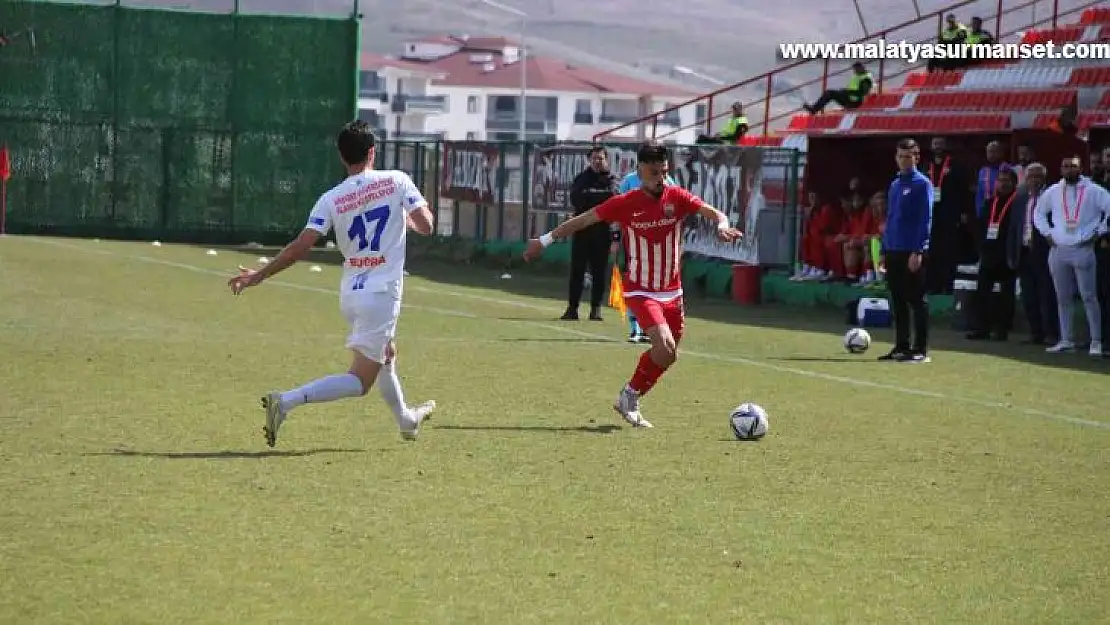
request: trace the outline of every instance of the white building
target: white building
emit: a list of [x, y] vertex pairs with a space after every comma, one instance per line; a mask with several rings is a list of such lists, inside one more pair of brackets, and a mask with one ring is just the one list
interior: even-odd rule
[[[400, 58], [363, 55], [360, 107], [369, 121], [371, 112], [377, 113], [377, 127], [388, 132], [388, 138], [440, 137], [452, 140], [517, 140], [520, 136], [522, 86], [526, 96], [524, 116], [527, 140], [542, 142], [561, 140], [588, 141], [597, 133], [691, 99], [697, 94], [667, 85], [650, 83], [545, 57], [529, 56], [522, 76], [521, 50], [515, 42], [501, 38], [439, 37], [406, 42]], [[679, 108], [658, 118], [657, 137], [683, 144], [693, 143], [699, 130], [694, 124], [706, 114], [700, 105]], [[631, 140], [651, 132], [649, 125], [633, 124], [614, 136]]]
[[447, 97], [428, 93], [432, 79], [442, 79], [445, 75], [421, 64], [409, 63], [393, 58], [363, 53], [360, 58], [359, 91], [359, 118], [367, 122], [377, 130], [381, 138], [417, 140], [442, 138], [442, 135], [428, 134], [428, 117], [443, 115], [448, 111]]

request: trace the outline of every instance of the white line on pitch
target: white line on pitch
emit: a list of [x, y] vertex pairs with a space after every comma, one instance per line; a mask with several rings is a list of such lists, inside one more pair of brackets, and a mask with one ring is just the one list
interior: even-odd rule
[[[1110, 423], [1076, 417], [984, 399], [857, 379], [775, 364], [747, 358], [683, 349], [684, 356], [742, 365], [852, 386], [888, 391], [913, 396], [951, 401], [962, 404], [1013, 411], [1023, 415], [1099, 429], [1110, 429]], [[47, 239], [31, 238], [27, 240], [37, 243], [171, 267], [208, 275], [226, 276], [227, 272], [146, 256], [121, 253]], [[553, 312], [553, 308], [522, 301], [498, 298], [436, 288], [405, 286], [409, 290], [545, 312]], [[500, 320], [543, 328], [555, 332], [617, 344], [622, 343], [609, 336], [546, 323], [541, 321], [519, 320]], [[444, 315], [473, 319], [486, 319], [470, 312], [404, 304], [409, 308]], [[287, 288], [338, 296], [335, 290], [270, 279], [267, 283]], [[913, 365], [891, 365], [896, 366], [917, 366]]]

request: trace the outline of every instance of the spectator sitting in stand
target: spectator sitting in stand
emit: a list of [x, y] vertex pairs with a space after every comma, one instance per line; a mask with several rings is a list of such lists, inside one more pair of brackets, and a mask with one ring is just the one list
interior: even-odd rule
[[852, 65], [853, 72], [845, 89], [835, 90], [826, 90], [813, 105], [805, 104], [801, 107], [811, 114], [821, 113], [830, 102], [835, 102], [845, 109], [849, 110], [858, 108], [863, 102], [864, 98], [869, 94], [874, 84], [873, 76], [866, 68], [863, 63], [857, 62]]
[[1062, 108], [1057, 117], [1049, 126], [1049, 129], [1067, 136], [1076, 136], [1079, 130], [1077, 125], [1078, 113], [1078, 106], [1077, 101]]
[[816, 260], [817, 269], [809, 275], [804, 277], [805, 280], [827, 280], [843, 273], [840, 245], [836, 240], [843, 227], [847, 208], [850, 204], [846, 198], [842, 198], [839, 205], [830, 203], [823, 206], [814, 220], [813, 229], [814, 235], [812, 244]]
[[877, 270], [877, 261], [875, 257], [886, 225], [886, 194], [882, 192], [876, 192], [871, 198], [868, 209], [870, 216], [867, 237], [860, 243], [864, 257], [863, 263], [864, 269], [859, 285], [864, 286], [879, 286], [882, 282], [882, 277]]
[[731, 117], [717, 134], [713, 136], [700, 134], [697, 139], [697, 143], [701, 144], [706, 143], [720, 143], [736, 145], [740, 143], [749, 128], [748, 120], [744, 114], [742, 102], [736, 101], [731, 106]]
[[[831, 267], [826, 280], [848, 280], [854, 282], [858, 279], [858, 272], [861, 268], [861, 259], [849, 253], [848, 247], [856, 231], [862, 236], [867, 227], [866, 222], [868, 216], [863, 204], [862, 196], [858, 195], [842, 198], [842, 216], [839, 223], [840, 227], [835, 234], [827, 239], [826, 248]], [[850, 257], [853, 264], [847, 263]]]
[[801, 265], [799, 272], [793, 276], [790, 280], [811, 280], [824, 278], [828, 271], [828, 264], [825, 259], [824, 240], [828, 228], [827, 224], [834, 210], [832, 206], [821, 204], [816, 193], [810, 192], [807, 197], [807, 203], [803, 208], [803, 223], [801, 239], [799, 248]]
[[[875, 280], [875, 275], [869, 252], [870, 241], [878, 232], [878, 225], [876, 221], [876, 212], [881, 213], [881, 207], [884, 200], [883, 194], [877, 193], [872, 196], [869, 207], [859, 206], [858, 201], [854, 201], [852, 210], [847, 219], [843, 234], [845, 238], [842, 245], [843, 260], [847, 279], [862, 286]], [[877, 212], [874, 206], [876, 202], [881, 206]]]
[[[968, 32], [968, 28], [963, 24], [958, 22], [955, 14], [948, 14], [946, 17], [946, 27], [941, 32], [938, 38], [938, 43], [950, 45], [963, 43], [967, 36]], [[931, 73], [938, 70], [947, 70], [953, 68], [953, 60], [948, 58], [942, 59], [929, 59], [927, 62], [927, 71]]]

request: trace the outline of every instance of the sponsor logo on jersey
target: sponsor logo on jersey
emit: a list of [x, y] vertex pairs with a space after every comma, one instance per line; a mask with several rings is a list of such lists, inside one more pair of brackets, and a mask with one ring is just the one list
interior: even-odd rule
[[396, 193], [396, 188], [394, 180], [390, 178], [385, 178], [367, 186], [341, 196], [335, 199], [336, 213], [341, 214], [360, 208], [371, 202], [387, 197]]
[[378, 256], [357, 257], [351, 258], [347, 260], [347, 266], [351, 268], [365, 268], [372, 269], [380, 266], [386, 263], [386, 257], [383, 255], [376, 255]]
[[663, 206], [663, 212], [666, 217], [670, 218], [674, 216], [676, 210], [674, 204], [668, 203]]
[[629, 224], [631, 228], [639, 230], [657, 228], [661, 227], [672, 226], [677, 223], [677, 219], [671, 217], [652, 221], [633, 221]]

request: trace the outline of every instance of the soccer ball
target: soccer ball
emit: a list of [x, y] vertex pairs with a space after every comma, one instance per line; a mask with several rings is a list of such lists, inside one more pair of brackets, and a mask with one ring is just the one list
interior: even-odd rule
[[739, 440], [751, 441], [760, 439], [767, 434], [769, 427], [769, 421], [766, 411], [759, 405], [752, 403], [745, 403], [734, 408], [730, 415], [730, 426], [733, 434]]
[[871, 336], [867, 331], [861, 328], [853, 328], [846, 333], [843, 339], [843, 344], [846, 351], [855, 354], [862, 354], [870, 347], [871, 341]]

